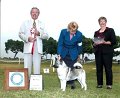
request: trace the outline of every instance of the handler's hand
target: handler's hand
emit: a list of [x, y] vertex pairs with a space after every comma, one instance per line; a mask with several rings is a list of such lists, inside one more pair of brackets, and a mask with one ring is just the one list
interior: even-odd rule
[[28, 39], [29, 42], [31, 42], [35, 41], [35, 38], [34, 38], [30, 36]]
[[40, 36], [40, 32], [36, 29], [35, 30], [35, 36]]
[[78, 56], [77, 61], [80, 62], [80, 56]]
[[61, 56], [59, 54], [58, 56], [58, 60], [60, 61], [61, 60]]

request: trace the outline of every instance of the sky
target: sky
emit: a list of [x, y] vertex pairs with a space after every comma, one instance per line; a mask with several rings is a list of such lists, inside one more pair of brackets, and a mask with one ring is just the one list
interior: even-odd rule
[[[78, 23], [79, 27], [79, 29], [85, 37], [90, 38], [92, 38], [94, 34], [95, 31], [99, 29], [98, 19], [100, 16], [104, 16], [106, 17], [108, 21], [107, 26], [110, 27], [114, 28], [116, 35], [120, 36], [120, 15], [119, 11], [120, 7], [119, 4], [119, 0], [1, 0], [1, 43], [1, 47], [0, 51], [1, 53], [1, 57], [12, 57], [14, 56], [10, 51], [7, 55], [5, 52], [5, 41], [6, 43], [8, 39], [19, 40], [18, 34], [20, 27], [20, 26], [23, 22], [24, 21], [30, 19], [30, 11], [32, 7], [37, 7], [40, 9], [40, 13], [39, 20], [41, 20], [44, 24], [49, 36], [55, 38], [53, 39], [58, 40], [60, 33], [61, 29], [63, 29], [67, 27], [68, 23], [72, 21], [76, 21]], [[20, 53], [17, 55], [22, 57], [22, 54]]]

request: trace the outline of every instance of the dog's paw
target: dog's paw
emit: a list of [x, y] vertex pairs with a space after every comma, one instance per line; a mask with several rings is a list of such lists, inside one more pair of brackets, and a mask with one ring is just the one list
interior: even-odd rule
[[87, 90], [87, 85], [85, 84], [84, 86], [84, 90]]
[[65, 91], [65, 88], [61, 88], [62, 91]]
[[85, 87], [84, 90], [87, 90], [87, 87]]
[[65, 90], [66, 89], [62, 89], [63, 93]]

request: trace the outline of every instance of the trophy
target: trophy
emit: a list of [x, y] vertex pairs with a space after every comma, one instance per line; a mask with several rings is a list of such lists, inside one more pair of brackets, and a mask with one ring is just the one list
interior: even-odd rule
[[35, 36], [34, 32], [35, 34], [35, 28], [32, 28], [31, 31], [31, 35], [34, 39], [34, 34]]
[[99, 44], [104, 42], [104, 38], [98, 37], [94, 37], [93, 42]]

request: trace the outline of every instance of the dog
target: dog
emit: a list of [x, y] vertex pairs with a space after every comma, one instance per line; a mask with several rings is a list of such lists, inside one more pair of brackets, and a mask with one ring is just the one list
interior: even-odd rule
[[85, 90], [87, 90], [86, 78], [86, 74], [84, 68], [83, 70], [83, 66], [78, 62], [77, 62], [73, 65], [74, 69], [70, 70], [72, 69], [68, 67], [67, 66], [64, 61], [60, 60], [59, 60], [56, 58], [54, 58], [53, 61], [53, 67], [58, 69], [57, 70], [58, 77], [60, 80], [61, 87], [62, 91], [65, 91], [66, 89], [66, 85], [67, 81], [73, 80], [77, 79], [81, 85], [81, 89], [82, 88]]

